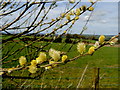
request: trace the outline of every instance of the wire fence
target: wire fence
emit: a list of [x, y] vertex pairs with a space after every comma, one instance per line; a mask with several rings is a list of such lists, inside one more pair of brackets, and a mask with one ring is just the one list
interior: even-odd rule
[[[86, 72], [84, 76], [83, 75], [83, 79], [82, 83], [84, 84], [89, 83], [87, 84], [94, 85], [96, 83], [100, 84], [99, 85], [99, 88], [106, 88], [104, 87], [111, 88], [118, 88], [119, 84], [120, 86], [119, 81], [120, 77], [118, 76], [118, 72], [114, 73], [115, 74], [110, 73], [106, 75], [107, 74], [102, 72], [102, 71], [106, 71], [106, 68], [108, 72], [109, 72], [114, 69], [116, 71], [118, 71], [118, 67], [100, 67], [99, 69], [99, 73], [98, 73], [93, 70], [97, 69], [99, 68], [89, 67]], [[77, 70], [74, 70], [77, 68], [78, 73], [80, 70], [83, 71], [84, 71], [84, 68], [82, 67], [67, 67], [68, 70], [68, 68], [73, 70], [71, 70], [71, 71], [63, 73], [60, 77], [60, 74], [58, 73], [53, 73], [55, 74], [50, 73], [51, 75], [51, 77], [42, 77], [41, 79], [47, 80], [50, 81], [55, 82], [59, 80], [63, 81], [63, 82], [67, 80], [74, 83], [74, 81], [76, 81], [80, 80], [82, 75], [81, 74], [80, 72], [79, 75], [81, 76], [78, 76], [75, 72], [74, 75], [75, 73], [74, 77], [72, 74], [68, 74], [66, 73], [69, 73]], [[64, 68], [60, 67], [58, 68], [62, 70]], [[87, 86], [86, 88], [90, 87], [89, 85], [85, 85]], [[67, 74], [67, 75], [65, 77], [65, 74]], [[95, 77], [96, 72], [97, 74]], [[95, 80], [96, 78], [97, 80], [97, 81]], [[57, 84], [58, 86], [60, 85], [58, 84]], [[83, 86], [85, 89], [84, 85]]]

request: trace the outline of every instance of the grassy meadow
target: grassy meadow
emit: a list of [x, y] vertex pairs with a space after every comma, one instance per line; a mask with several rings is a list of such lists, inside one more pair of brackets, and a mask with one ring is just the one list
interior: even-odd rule
[[[78, 84], [86, 65], [88, 65], [88, 67], [85, 74], [82, 82], [80, 86], [78, 87], [83, 88], [91, 88], [93, 84], [94, 73], [94, 69], [95, 67], [99, 67], [100, 69], [100, 78], [99, 87], [102, 88], [118, 88], [118, 48], [120, 47], [114, 47], [104, 46], [95, 52], [92, 56], [88, 56], [82, 57], [74, 61], [68, 63], [64, 65], [61, 65], [55, 68], [48, 70], [47, 70], [42, 74], [41, 78], [33, 79], [20, 79], [12, 78], [14, 79], [8, 78], [3, 78], [2, 82], [3, 86], [3, 88], [45, 88], [76, 88]], [[18, 59], [20, 56], [24, 56], [26, 55], [28, 62], [36, 58], [39, 52], [40, 47], [45, 46], [43, 51], [52, 48], [65, 52], [67, 52], [68, 58], [71, 58], [79, 54], [77, 51], [75, 43], [70, 50], [68, 49], [70, 48], [72, 44], [68, 43], [62, 43], [44, 42], [45, 41], [37, 42], [33, 43], [30, 47], [25, 47], [24, 49], [20, 49], [26, 45], [26, 44], [31, 43], [31, 41], [21, 42], [23, 41], [13, 42], [11, 40], [11, 43], [5, 44], [3, 44], [3, 48], [2, 53], [3, 57], [10, 56], [2, 61], [3, 65], [1, 65], [5, 68], [16, 67], [19, 63], [18, 64]], [[8, 75], [13, 76], [19, 76], [23, 77], [23, 76], [27, 77], [29, 76], [29, 72], [26, 70], [21, 70], [19, 71], [15, 71], [10, 74], [8, 72]], [[88, 44], [86, 52], [90, 46]], [[36, 75], [31, 75], [31, 77], [35, 76]]]

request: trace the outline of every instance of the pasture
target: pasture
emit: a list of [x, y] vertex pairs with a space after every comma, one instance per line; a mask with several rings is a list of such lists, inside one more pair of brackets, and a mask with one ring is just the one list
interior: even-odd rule
[[[78, 84], [86, 65], [88, 65], [88, 67], [86, 71], [81, 84], [79, 87], [80, 88], [92, 88], [93, 84], [94, 73], [94, 69], [95, 67], [99, 67], [100, 69], [100, 76], [99, 87], [102, 88], [118, 88], [118, 51], [119, 47], [114, 47], [104, 46], [95, 52], [92, 56], [88, 56], [82, 57], [74, 61], [68, 63], [64, 65], [64, 64], [49, 70], [47, 70], [39, 77], [41, 78], [31, 79], [27, 79], [21, 78], [23, 79], [13, 78], [14, 79], [8, 78], [3, 78], [2, 80], [3, 88], [76, 88]], [[47, 50], [51, 48], [65, 52], [67, 52], [68, 58], [71, 58], [79, 54], [76, 49], [76, 44], [74, 44], [70, 50], [68, 49], [70, 48], [72, 44], [68, 43], [58, 43], [48, 42], [40, 41], [42, 42], [37, 42], [32, 45], [31, 47], [27, 48], [24, 49], [17, 53], [16, 53], [3, 61], [3, 65], [2, 66], [6, 68], [9, 67], [15, 67], [19, 64], [18, 62], [18, 58], [21, 56], [27, 55], [30, 52], [34, 52], [27, 56], [28, 63], [31, 60], [35, 59], [39, 52], [36, 52], [36, 50], [40, 47], [45, 45], [48, 44], [45, 48], [44, 46], [44, 50]], [[5, 47], [2, 52], [2, 55], [9, 55], [15, 51], [16, 50], [23, 47], [26, 44], [21, 41], [17, 42], [13, 42], [2, 46]], [[19, 71], [15, 71], [7, 75], [14, 76], [29, 77], [29, 72], [26, 70], [21, 70]], [[87, 45], [87, 51], [90, 46], [91, 45]], [[30, 43], [30, 41], [26, 41], [26, 43]], [[31, 75], [31, 77], [37, 76], [35, 75]]]

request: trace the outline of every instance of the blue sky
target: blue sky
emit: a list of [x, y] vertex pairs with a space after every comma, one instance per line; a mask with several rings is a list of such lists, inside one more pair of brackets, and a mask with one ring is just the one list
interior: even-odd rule
[[[116, 2], [100, 2], [96, 4], [95, 9], [93, 13], [91, 18], [90, 19], [89, 23], [87, 25], [87, 30], [83, 32], [85, 33], [82, 34], [93, 34], [102, 35], [100, 34], [109, 35], [114, 35], [118, 34], [118, 3]], [[77, 33], [78, 35], [81, 31], [86, 22], [86, 21], [89, 16], [91, 12], [87, 11], [89, 12], [87, 12], [80, 16], [80, 19], [76, 22], [74, 26], [71, 30], [70, 33], [75, 33], [73, 34]], [[63, 11], [66, 6], [66, 4], [60, 3], [59, 2], [59, 7], [55, 8], [57, 9], [52, 12], [55, 12], [50, 15], [51, 17], [54, 13], [54, 16], [60, 13], [60, 12], [64, 12]], [[76, 8], [82, 5], [83, 4], [89, 5], [88, 3], [84, 2], [83, 3], [79, 3], [81, 4], [76, 7]], [[69, 7], [71, 5], [70, 3]]]
[[103, 2], [101, 3], [97, 3], [96, 8], [95, 6], [95, 11], [94, 11], [92, 16], [91, 19], [91, 20], [88, 25], [88, 30], [87, 30], [83, 33], [89, 33], [93, 34], [91, 33], [98, 34], [114, 34], [114, 35], [118, 33], [118, 5], [117, 7], [118, 3], [114, 2]]
[[[95, 8], [95, 9], [89, 22], [87, 25], [87, 30], [82, 34], [90, 34], [95, 35], [93, 34], [99, 35], [103, 34], [104, 35], [114, 35], [118, 34], [118, 2], [98, 2], [94, 8]], [[57, 3], [58, 7], [54, 8], [56, 9], [51, 10], [51, 11], [48, 16], [49, 19], [47, 21], [55, 18], [61, 15], [59, 14], [62, 13], [63, 13], [67, 6], [67, 8], [73, 7], [71, 6], [75, 4], [69, 4], [68, 1], [64, 2], [62, 2], [62, 1]], [[86, 22], [86, 21], [89, 16], [91, 12], [88, 11], [86, 12], [80, 16], [80, 19], [79, 19], [68, 33], [77, 34], [75, 33], [79, 34], [81, 31]], [[8, 23], [9, 21], [10, 23], [13, 18], [15, 19], [19, 14], [17, 13], [19, 12], [15, 13], [14, 12], [14, 17], [8, 16], [2, 19], [2, 21], [0, 21], [0, 25], [1, 24], [7, 20], [9, 19]], [[84, 2], [89, 0], [83, 0], [85, 1], [81, 3], [74, 8], [75, 9], [85, 4], [87, 6], [91, 5], [87, 2]], [[65, 27], [60, 30], [59, 30], [57, 34], [58, 34], [64, 31], [69, 25]], [[51, 27], [51, 28], [44, 32], [41, 33], [47, 33], [51, 32], [54, 27]], [[22, 20], [16, 23], [16, 25], [20, 23], [26, 19], [27, 18], [23, 18]], [[33, 15], [29, 21], [33, 19], [34, 17], [34, 15]], [[50, 5], [46, 5], [47, 8]], [[104, 0], [102, 1], [106, 1], [108, 0]], [[40, 18], [43, 16], [38, 17]], [[115, 1], [117, 1], [117, 0], [113, 0]], [[15, 31], [18, 32], [20, 31]], [[112, 0], [110, 0], [112, 1], [114, 1]], [[63, 23], [62, 21], [61, 23]], [[43, 26], [42, 28], [44, 28]], [[39, 22], [39, 19], [38, 20]], [[38, 28], [39, 30], [39, 27]]]

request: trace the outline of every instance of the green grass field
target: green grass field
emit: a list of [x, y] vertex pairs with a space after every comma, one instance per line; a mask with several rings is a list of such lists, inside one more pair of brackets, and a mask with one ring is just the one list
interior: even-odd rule
[[[3, 81], [3, 88], [8, 88], [6, 87], [13, 88], [11, 87], [24, 88], [22, 87], [28, 88], [26, 87], [35, 88], [76, 88], [83, 72], [86, 65], [88, 64], [88, 68], [86, 72], [80, 88], [91, 88], [94, 76], [94, 69], [95, 67], [99, 67], [100, 69], [100, 78], [101, 76], [100, 83], [100, 88], [117, 88], [118, 86], [118, 47], [102, 47], [102, 48], [95, 52], [93, 56], [88, 56], [82, 57], [74, 61], [70, 62], [65, 65], [62, 65], [52, 69], [45, 71], [45, 72], [40, 79], [16, 79], [4, 78]], [[7, 45], [3, 45], [4, 48], [2, 53], [5, 58], [5, 55], [8, 55], [9, 57], [4, 60], [3, 63], [3, 67], [9, 67], [9, 68], [14, 66], [14, 67], [18, 65], [18, 58], [23, 55], [23, 56], [30, 53], [28, 52], [33, 52], [32, 54], [27, 56], [27, 60], [29, 61], [35, 58], [39, 52], [36, 52], [37, 48], [33, 47], [26, 48], [15, 54], [10, 56], [11, 52], [12, 53], [25, 45], [25, 43], [21, 42], [10, 43]], [[49, 48], [53, 48], [58, 50], [66, 52], [70, 48], [71, 44], [61, 43], [50, 43], [49, 45], [44, 48], [44, 50], [48, 50]], [[21, 70], [19, 71], [15, 71], [12, 73], [7, 75], [16, 76], [28, 76], [29, 72], [26, 70]], [[69, 58], [71, 58], [79, 54], [76, 49], [76, 44], [74, 44], [70, 51], [67, 54]], [[33, 46], [40, 47], [49, 43], [43, 42], [37, 42], [32, 45]], [[87, 46], [87, 50], [89, 47], [91, 46]], [[30, 43], [29, 41], [26, 43]], [[12, 59], [12, 62], [8, 62], [11, 61]], [[34, 76], [36, 75], [31, 75]]]

